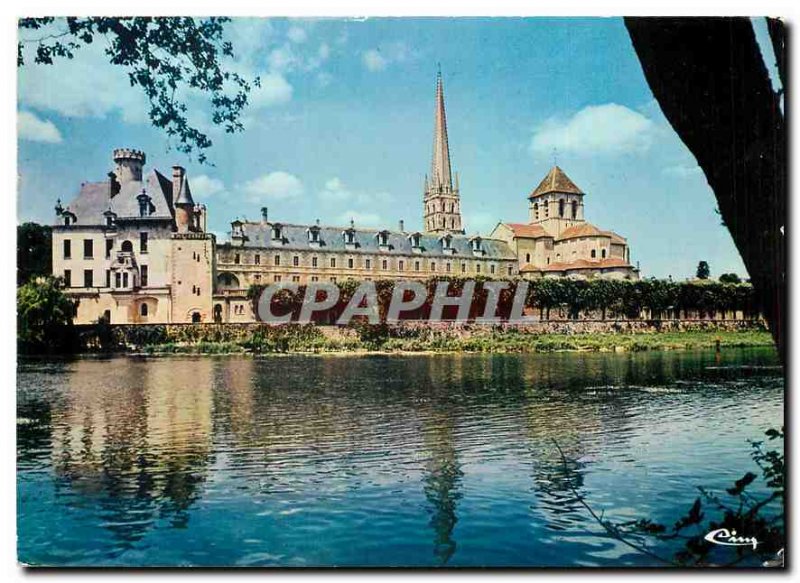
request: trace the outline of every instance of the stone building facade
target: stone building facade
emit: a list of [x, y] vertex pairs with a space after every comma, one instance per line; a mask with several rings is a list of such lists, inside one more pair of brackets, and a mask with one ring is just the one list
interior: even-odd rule
[[529, 222], [525, 223], [499, 223], [488, 237], [464, 234], [458, 176], [454, 180], [451, 166], [442, 77], [437, 75], [433, 148], [430, 176], [425, 176], [422, 215], [423, 232], [405, 228], [401, 220], [396, 229], [363, 227], [352, 222], [345, 226], [289, 223], [271, 219], [265, 207], [260, 221], [232, 221], [229, 240], [219, 245], [207, 228], [207, 207], [194, 201], [185, 169], [174, 165], [170, 178], [155, 170], [145, 173], [146, 154], [132, 149], [113, 150], [114, 169], [105, 181], [82, 184], [76, 198], [65, 208], [58, 201], [53, 236], [53, 273], [63, 278], [69, 294], [79, 300], [75, 323], [92, 323], [102, 318], [115, 323], [253, 322], [256, 318], [247, 295], [250, 286], [280, 282], [306, 283], [382, 279], [425, 279], [438, 276], [505, 278], [516, 277], [637, 277], [639, 272], [630, 265], [630, 252], [626, 240], [612, 231], [602, 231], [584, 220], [584, 193], [556, 166], [529, 196]]

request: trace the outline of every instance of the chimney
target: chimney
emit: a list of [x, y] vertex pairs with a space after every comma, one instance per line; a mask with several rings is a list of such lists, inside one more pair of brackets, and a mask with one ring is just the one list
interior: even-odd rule
[[400, 232], [404, 232], [405, 231], [404, 227], [404, 223], [403, 219], [400, 219], [399, 222], [399, 228]]
[[183, 181], [185, 173], [185, 169], [177, 164], [172, 167], [172, 177], [173, 197], [173, 201], [177, 201], [183, 185]]
[[267, 225], [268, 221], [268, 207], [262, 207], [261, 210], [262, 223]]

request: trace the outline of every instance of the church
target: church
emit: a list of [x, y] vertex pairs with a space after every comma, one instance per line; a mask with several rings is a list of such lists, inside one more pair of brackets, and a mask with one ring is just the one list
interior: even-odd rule
[[422, 231], [407, 229], [401, 219], [395, 229], [349, 225], [297, 224], [274, 219], [265, 206], [258, 221], [232, 221], [228, 241], [219, 242], [207, 229], [207, 207], [194, 201], [185, 168], [174, 166], [168, 176], [154, 169], [145, 174], [146, 153], [132, 149], [113, 150], [114, 170], [102, 181], [82, 184], [76, 198], [65, 207], [58, 200], [53, 235], [53, 274], [63, 279], [68, 294], [79, 301], [75, 322], [84, 325], [102, 318], [112, 323], [252, 322], [256, 318], [247, 295], [250, 286], [279, 282], [310, 283], [319, 281], [427, 279], [438, 276], [505, 278], [565, 277], [638, 279], [638, 269], [631, 266], [627, 240], [615, 232], [596, 227], [584, 219], [584, 192], [556, 165], [528, 196], [529, 215], [526, 223], [499, 223], [488, 236], [465, 234], [458, 174], [452, 172], [442, 77], [436, 76], [433, 149], [430, 173], [425, 176], [422, 203]]

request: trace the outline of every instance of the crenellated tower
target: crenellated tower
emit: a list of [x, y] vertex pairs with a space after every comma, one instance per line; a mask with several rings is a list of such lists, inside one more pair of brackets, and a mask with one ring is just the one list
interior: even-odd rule
[[431, 169], [430, 175], [425, 177], [424, 190], [424, 227], [426, 232], [439, 233], [449, 232], [456, 233], [464, 233], [461, 219], [458, 177], [457, 172], [454, 183], [451, 166], [444, 99], [444, 95], [441, 70], [437, 73], [434, 135]]

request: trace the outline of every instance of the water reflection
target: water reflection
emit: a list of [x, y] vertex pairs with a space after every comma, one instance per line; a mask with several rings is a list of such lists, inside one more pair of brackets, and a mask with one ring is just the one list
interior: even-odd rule
[[[262, 549], [257, 557], [280, 564], [289, 555], [306, 564], [569, 564], [562, 553], [551, 557], [535, 549], [553, 533], [585, 532], [587, 520], [570, 487], [584, 488], [589, 475], [605, 481], [619, 468], [636, 468], [655, 447], [647, 441], [653, 431], [681, 446], [671, 426], [688, 422], [696, 431], [723, 423], [738, 407], [750, 405], [750, 422], [759, 427], [783, 407], [779, 373], [770, 352], [731, 353], [715, 366], [713, 353], [591, 354], [336, 358], [200, 358], [81, 360], [65, 363], [23, 363], [20, 368], [18, 454], [21, 485], [21, 550], [54, 562], [60, 541], [37, 528], [38, 521], [72, 507], [70, 518], [87, 527], [101, 527], [112, 539], [92, 542], [102, 564], [167, 564], [186, 561], [188, 550], [159, 543], [168, 533], [184, 531], [197, 543], [216, 547], [193, 556], [196, 564], [234, 564], [244, 555], [243, 540]], [[697, 444], [698, 455], [715, 453], [722, 464], [732, 446], [719, 435]], [[685, 479], [686, 466], [676, 457], [649, 467], [676, 482]], [[636, 493], [605, 491], [604, 504], [620, 506]], [[485, 532], [505, 525], [509, 541], [489, 541]], [[583, 562], [594, 550], [577, 546], [575, 551]], [[566, 468], [553, 442], [562, 448], [568, 460]], [[756, 368], [725, 368], [744, 361]], [[50, 486], [54, 499], [36, 494]], [[657, 481], [647, 486], [653, 491], [664, 486]], [[212, 514], [218, 504], [225, 514]]]

